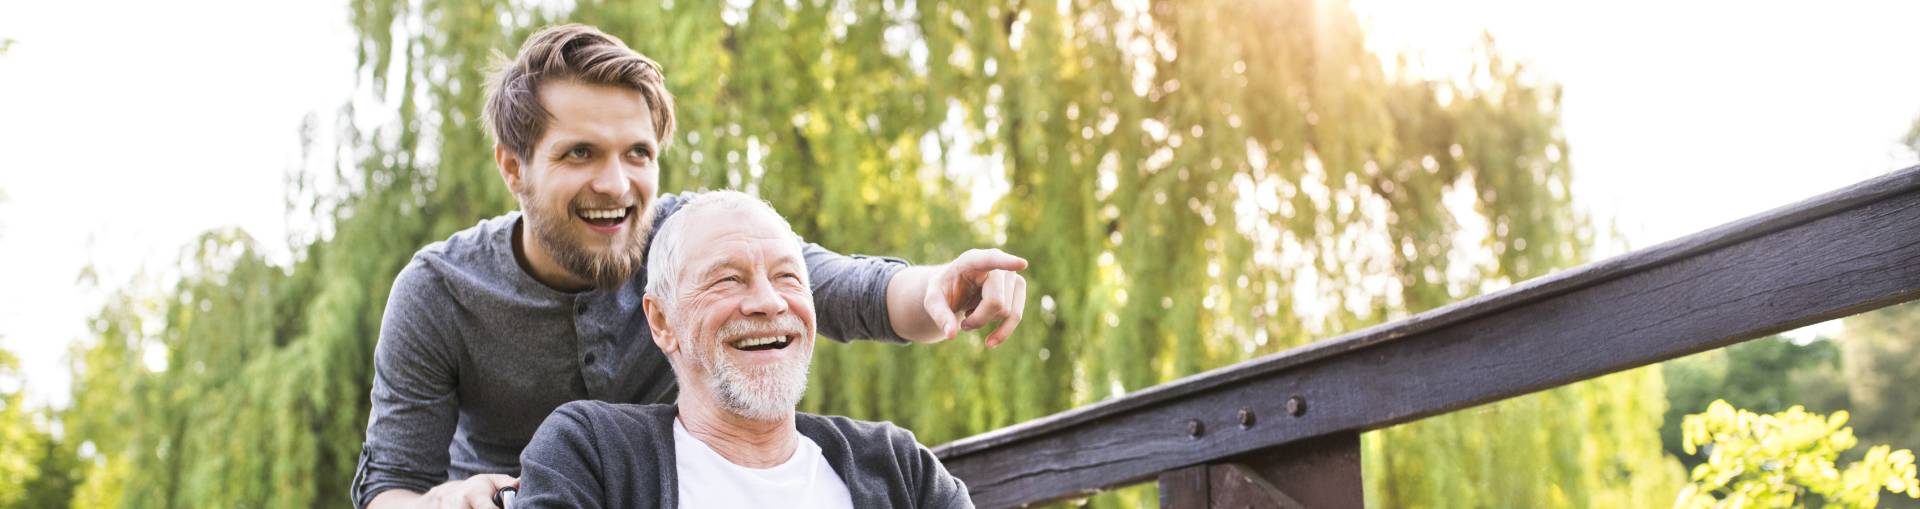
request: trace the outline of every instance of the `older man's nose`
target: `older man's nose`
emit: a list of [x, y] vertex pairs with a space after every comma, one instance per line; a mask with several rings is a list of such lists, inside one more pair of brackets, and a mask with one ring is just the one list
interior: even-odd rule
[[786, 302], [774, 290], [771, 281], [761, 280], [752, 285], [748, 295], [741, 304], [742, 312], [749, 315], [776, 315], [785, 313], [787, 309]]

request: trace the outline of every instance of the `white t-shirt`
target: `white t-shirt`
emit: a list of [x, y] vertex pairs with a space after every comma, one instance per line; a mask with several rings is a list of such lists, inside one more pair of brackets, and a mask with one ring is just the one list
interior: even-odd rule
[[690, 509], [775, 507], [784, 508], [852, 509], [851, 497], [844, 482], [825, 459], [816, 443], [802, 434], [794, 455], [783, 463], [766, 469], [743, 467], [729, 461], [687, 431], [676, 416], [673, 427], [678, 484], [679, 506]]

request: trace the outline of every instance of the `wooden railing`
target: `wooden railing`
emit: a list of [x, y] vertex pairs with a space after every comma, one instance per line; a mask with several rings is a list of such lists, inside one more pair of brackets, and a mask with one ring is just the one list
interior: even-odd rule
[[1584, 380], [1920, 298], [1920, 167], [1914, 167], [1653, 247], [1537, 279], [1400, 320], [1189, 377], [1113, 399], [949, 443], [934, 449], [949, 470], [966, 482], [977, 505], [987, 507], [1021, 506], [1083, 496], [1105, 489], [1158, 479], [1163, 507], [1362, 507], [1359, 433]]

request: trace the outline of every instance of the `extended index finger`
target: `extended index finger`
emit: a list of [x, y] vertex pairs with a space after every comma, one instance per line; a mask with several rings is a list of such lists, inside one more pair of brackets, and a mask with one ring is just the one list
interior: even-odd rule
[[1023, 258], [1006, 253], [998, 249], [986, 249], [982, 250], [973, 250], [965, 253], [954, 262], [955, 268], [962, 272], [977, 273], [995, 270], [1020, 271], [1028, 267], [1028, 262]]

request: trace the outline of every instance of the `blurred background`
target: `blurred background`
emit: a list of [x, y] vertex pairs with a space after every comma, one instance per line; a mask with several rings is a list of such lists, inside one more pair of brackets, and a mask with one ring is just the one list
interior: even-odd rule
[[[281, 2], [226, 0], [54, 2], [0, 0], [0, 507], [336, 507], [344, 504], [368, 409], [371, 353], [391, 279], [415, 249], [515, 206], [495, 171], [479, 113], [486, 67], [538, 27], [565, 21], [595, 24], [664, 64], [682, 131], [663, 155], [663, 190], [739, 187], [772, 201], [803, 235], [835, 250], [940, 262], [969, 247], [997, 246], [1032, 259], [1029, 315], [1013, 341], [989, 353], [970, 339], [931, 347], [821, 343], [804, 410], [899, 422], [932, 446], [1350, 331], [1681, 236], [1915, 164], [1920, 156], [1920, 74], [1910, 36], [1915, 2], [1246, 0], [1240, 1], [666, 1], [360, 0]], [[1920, 399], [1899, 388], [1920, 379], [1920, 305], [1909, 304], [1364, 435], [1367, 501], [1379, 507], [1648, 507], [1672, 505], [1705, 454], [1683, 445], [1681, 421], [1718, 398], [1762, 414], [1801, 405], [1821, 414], [1847, 410], [1862, 444], [1920, 447]], [[1075, 501], [1113, 508], [1155, 504], [1151, 485]]]

